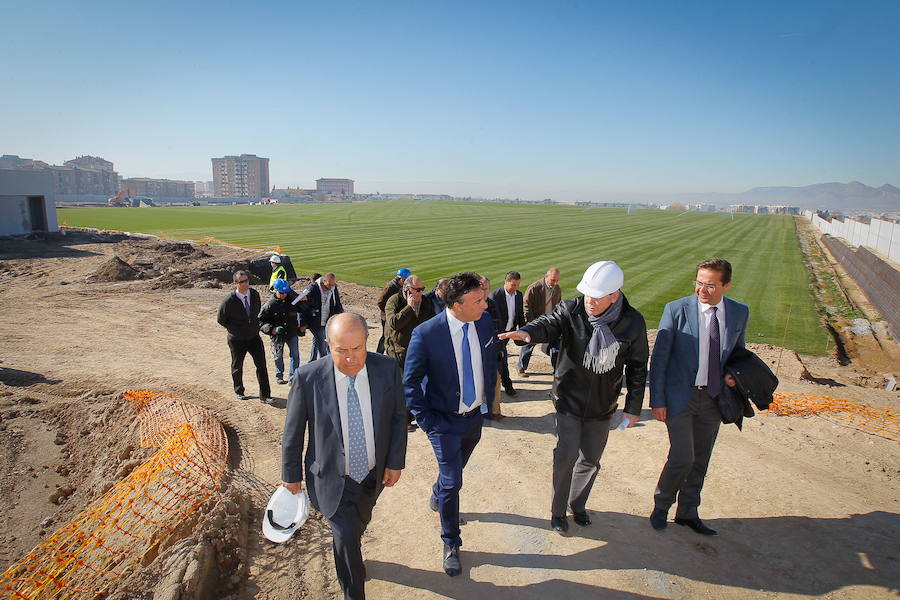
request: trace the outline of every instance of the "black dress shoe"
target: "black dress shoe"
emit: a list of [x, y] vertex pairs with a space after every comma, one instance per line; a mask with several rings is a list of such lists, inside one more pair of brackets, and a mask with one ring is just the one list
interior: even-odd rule
[[429, 507], [432, 511], [437, 512], [438, 512], [439, 508], [438, 499], [433, 493], [430, 497], [429, 502]]
[[555, 531], [560, 533], [564, 533], [568, 531], [568, 520], [566, 516], [556, 517], [558, 516], [551, 516], [551, 528]]
[[505, 393], [509, 396], [512, 397], [516, 396], [518, 392], [514, 389], [512, 387], [505, 389]]
[[459, 556], [459, 546], [453, 546], [445, 545], [443, 555], [443, 569], [447, 575], [453, 577], [461, 574], [461, 564]]
[[717, 531], [706, 526], [702, 522], [699, 518], [683, 518], [675, 517], [674, 522], [679, 525], [687, 526], [697, 533], [703, 535], [712, 536], [716, 536], [718, 535]]
[[650, 523], [653, 529], [657, 531], [661, 531], [667, 527], [667, 512], [661, 509], [654, 509], [649, 517]]
[[573, 519], [576, 524], [583, 527], [591, 525], [592, 523], [591, 519], [586, 511], [580, 512], [573, 512]]

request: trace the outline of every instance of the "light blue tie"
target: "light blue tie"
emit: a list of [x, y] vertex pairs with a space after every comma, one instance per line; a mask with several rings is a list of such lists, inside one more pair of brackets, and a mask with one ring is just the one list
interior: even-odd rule
[[349, 383], [347, 397], [347, 406], [349, 449], [349, 476], [359, 484], [369, 473], [367, 449], [363, 417], [358, 395], [355, 389], [355, 376], [349, 376]]
[[463, 403], [470, 408], [476, 399], [476, 392], [472, 362], [471, 351], [468, 338], [468, 331], [469, 323], [465, 323], [462, 329], [463, 333], [462, 344], [463, 385]]

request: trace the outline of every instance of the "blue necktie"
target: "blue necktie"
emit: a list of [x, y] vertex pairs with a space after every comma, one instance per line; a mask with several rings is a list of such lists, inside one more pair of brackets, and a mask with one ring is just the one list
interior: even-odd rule
[[707, 376], [707, 390], [710, 397], [714, 398], [718, 396], [721, 390], [721, 373], [720, 356], [721, 352], [719, 323], [717, 317], [717, 307], [710, 307], [711, 315], [709, 323], [708, 375]]
[[463, 333], [462, 342], [463, 387], [463, 403], [470, 408], [476, 399], [476, 392], [472, 362], [471, 351], [468, 338], [468, 331], [469, 323], [465, 323], [462, 329]]
[[355, 389], [355, 376], [349, 376], [349, 382], [347, 396], [347, 411], [349, 447], [349, 476], [359, 484], [369, 473], [367, 448], [363, 420], [363, 416], [358, 395]]

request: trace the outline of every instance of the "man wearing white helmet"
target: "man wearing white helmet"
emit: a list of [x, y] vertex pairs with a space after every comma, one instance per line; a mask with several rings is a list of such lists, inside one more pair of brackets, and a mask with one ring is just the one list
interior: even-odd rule
[[270, 292], [274, 292], [274, 287], [275, 283], [278, 279], [287, 280], [287, 273], [285, 268], [282, 264], [281, 256], [277, 254], [273, 254], [269, 259], [272, 272], [270, 279], [269, 288]]
[[498, 335], [499, 339], [511, 339], [532, 343], [560, 342], [560, 353], [554, 378], [552, 394], [556, 411], [556, 430], [557, 442], [553, 455], [553, 492], [551, 506], [551, 527], [560, 534], [568, 530], [567, 509], [571, 508], [576, 524], [583, 526], [591, 525], [591, 520], [586, 510], [586, 503], [597, 473], [610, 428], [610, 421], [617, 408], [617, 399], [623, 383], [628, 387], [623, 417], [630, 428], [638, 419], [643, 401], [649, 353], [645, 321], [641, 313], [631, 306], [621, 291], [624, 279], [622, 269], [614, 261], [601, 261], [589, 266], [577, 288], [582, 297], [561, 302], [552, 313], [538, 317], [517, 331]]

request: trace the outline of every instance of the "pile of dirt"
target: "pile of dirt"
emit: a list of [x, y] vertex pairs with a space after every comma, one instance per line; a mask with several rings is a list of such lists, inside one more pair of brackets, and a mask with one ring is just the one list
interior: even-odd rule
[[103, 282], [131, 281], [142, 278], [143, 273], [117, 256], [114, 256], [99, 267], [89, 278], [90, 281]]

